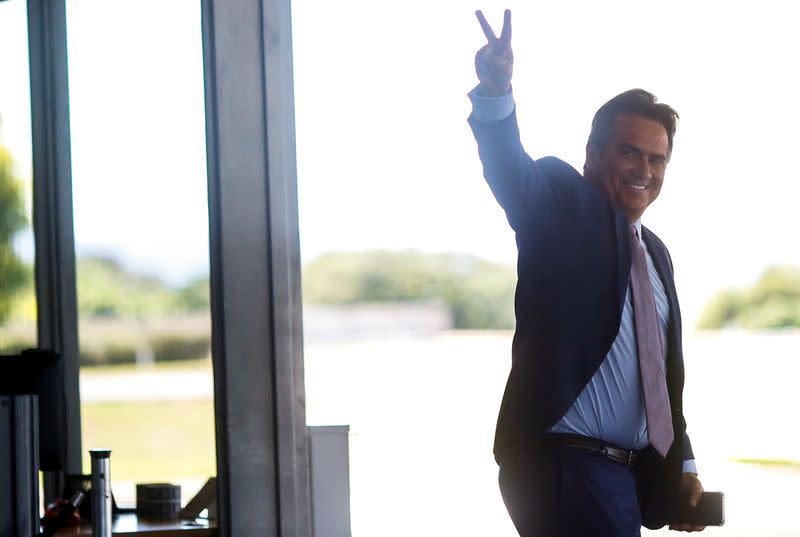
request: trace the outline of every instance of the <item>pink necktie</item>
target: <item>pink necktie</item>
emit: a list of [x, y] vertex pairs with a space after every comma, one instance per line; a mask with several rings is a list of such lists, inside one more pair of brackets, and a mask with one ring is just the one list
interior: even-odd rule
[[649, 276], [645, 253], [640, 243], [635, 225], [631, 225], [631, 254], [632, 258], [631, 279], [635, 328], [649, 439], [650, 443], [662, 457], [666, 456], [674, 438], [669, 397], [664, 373], [662, 344], [654, 296]]

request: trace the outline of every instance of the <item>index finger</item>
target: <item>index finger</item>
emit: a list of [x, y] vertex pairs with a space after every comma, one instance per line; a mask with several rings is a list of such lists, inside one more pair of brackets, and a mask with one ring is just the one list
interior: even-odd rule
[[477, 18], [486, 37], [489, 43], [497, 42], [497, 38], [488, 22], [480, 9], [475, 12]]
[[500, 40], [504, 46], [508, 46], [510, 44], [511, 36], [511, 11], [507, 8], [504, 13], [504, 21], [501, 33]]

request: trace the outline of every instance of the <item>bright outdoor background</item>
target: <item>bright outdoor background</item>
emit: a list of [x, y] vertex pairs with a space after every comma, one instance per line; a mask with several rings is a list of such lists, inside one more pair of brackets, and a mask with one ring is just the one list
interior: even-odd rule
[[[687, 378], [685, 408], [703, 484], [727, 494], [727, 524], [708, 534], [778, 536], [800, 533], [793, 500], [800, 478], [800, 434], [795, 413], [800, 406], [800, 248], [796, 247], [800, 176], [792, 161], [798, 142], [800, 80], [794, 67], [800, 43], [789, 2], [552, 2], [436, 0], [399, 2], [296, 0], [293, 8], [298, 177], [304, 281], [306, 391], [309, 424], [350, 424], [352, 535], [515, 535], [498, 493], [491, 449], [495, 417], [510, 362], [515, 240], [485, 184], [466, 118], [470, 110], [466, 94], [474, 85], [473, 56], [485, 40], [472, 12], [480, 7], [499, 31], [504, 7], [513, 11], [514, 88], [523, 140], [532, 156], [558, 155], [580, 169], [592, 114], [607, 99], [630, 87], [645, 87], [681, 112], [681, 120], [664, 190], [644, 220], [670, 246], [683, 313]], [[135, 482], [172, 481], [183, 485], [184, 502], [215, 472], [208, 299], [208, 237], [200, 12], [197, 0], [145, 1], [67, 0], [73, 180], [80, 331], [83, 446], [112, 448], [112, 481], [120, 503], [132, 503]], [[25, 1], [0, 1], [0, 243], [0, 350], [8, 352], [36, 344], [32, 233], [30, 229], [31, 151]]]

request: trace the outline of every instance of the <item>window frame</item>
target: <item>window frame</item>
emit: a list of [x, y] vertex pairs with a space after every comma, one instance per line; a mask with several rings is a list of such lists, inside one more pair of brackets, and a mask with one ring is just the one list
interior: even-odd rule
[[[303, 371], [299, 231], [298, 223], [291, 36], [290, 0], [201, 1], [205, 87], [208, 176], [212, 338], [217, 458], [217, 503], [220, 536], [311, 536], [308, 458]], [[67, 55], [66, 0], [27, 0], [28, 10], [33, 158], [33, 210], [39, 346], [61, 353], [68, 432], [65, 472], [81, 473], [78, 319], [75, 275]], [[45, 501], [60, 495], [64, 475], [45, 475]]]

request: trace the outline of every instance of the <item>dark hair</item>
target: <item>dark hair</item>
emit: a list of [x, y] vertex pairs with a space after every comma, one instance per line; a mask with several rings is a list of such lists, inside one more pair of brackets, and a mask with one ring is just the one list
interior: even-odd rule
[[614, 97], [598, 109], [593, 119], [588, 143], [599, 149], [603, 149], [609, 140], [616, 120], [620, 115], [628, 113], [656, 121], [665, 127], [668, 138], [668, 158], [671, 154], [673, 145], [673, 138], [675, 134], [679, 115], [673, 108], [666, 104], [658, 102], [656, 96], [642, 89], [631, 89]]

